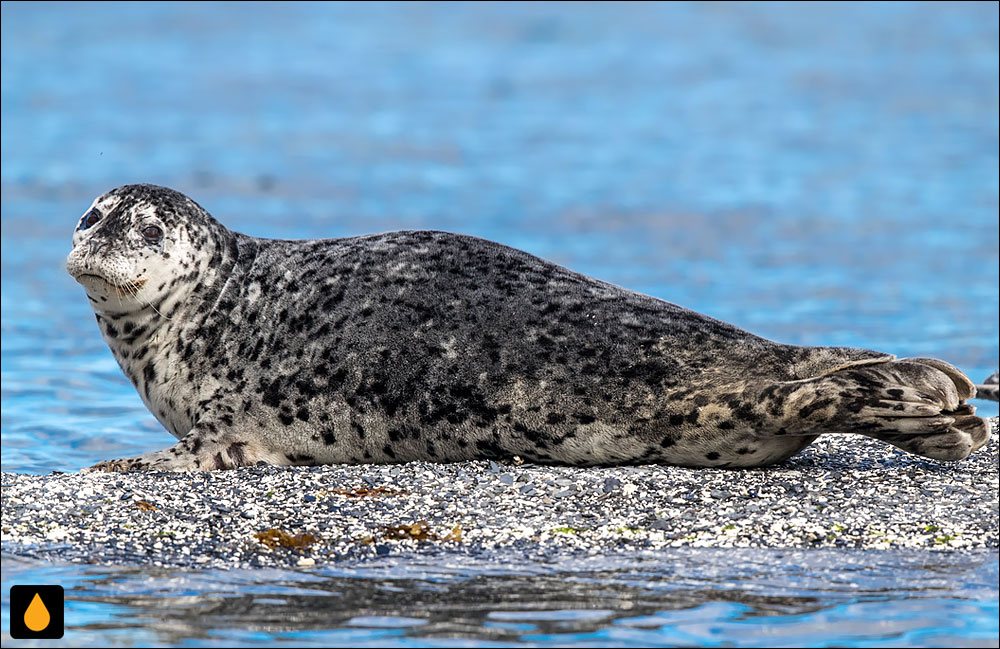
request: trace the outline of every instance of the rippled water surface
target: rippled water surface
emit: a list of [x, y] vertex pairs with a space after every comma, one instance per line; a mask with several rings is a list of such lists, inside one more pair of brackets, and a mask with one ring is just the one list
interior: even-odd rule
[[[160, 449], [172, 441], [143, 407], [100, 338], [83, 292], [62, 270], [74, 222], [97, 194], [127, 182], [157, 182], [188, 193], [231, 228], [264, 237], [331, 237], [402, 228], [441, 228], [495, 239], [595, 276], [683, 305], [788, 343], [856, 346], [946, 359], [979, 380], [998, 367], [998, 24], [996, 4], [742, 4], [576, 5], [273, 4], [238, 8], [225, 4], [2, 4], [2, 467], [9, 472], [74, 471], [99, 460]], [[308, 597], [328, 596], [330, 615], [314, 617], [296, 641], [405, 642], [460, 635], [473, 626], [479, 641], [766, 644], [772, 636], [791, 645], [831, 637], [816, 629], [854, 629], [839, 641], [943, 643], [996, 640], [996, 558], [993, 554], [991, 588], [966, 590], [959, 579], [932, 595], [919, 585], [938, 569], [907, 563], [913, 581], [896, 591], [890, 570], [862, 599], [834, 596], [825, 587], [805, 588], [812, 605], [773, 606], [684, 589], [666, 576], [640, 592], [645, 602], [626, 615], [617, 580], [629, 567], [564, 578], [557, 567], [531, 568], [533, 577], [470, 571], [461, 580], [398, 582], [393, 571], [324, 576]], [[237, 574], [180, 576], [21, 566], [4, 557], [4, 576], [32, 574], [79, 584], [72, 610], [91, 642], [266, 642], [289, 632], [241, 621], [286, 616], [307, 577]], [[203, 623], [156, 622], [155, 604], [176, 588], [196, 598], [214, 591], [214, 583], [228, 594], [209, 597], [217, 611]], [[390, 603], [348, 615], [346, 586]], [[461, 619], [464, 602], [479, 585], [499, 603]], [[444, 623], [442, 635], [419, 607], [432, 600]], [[561, 603], [551, 608], [532, 598], [554, 590]], [[887, 632], [867, 625], [874, 617], [899, 624]], [[773, 577], [785, 587], [801, 575], [782, 570]], [[110, 610], [120, 623], [107, 630], [97, 620]]]
[[269, 571], [197, 572], [39, 567], [15, 561], [5, 562], [4, 598], [8, 582], [59, 581], [67, 588], [66, 638], [82, 644], [276, 644], [394, 646], [805, 646], [996, 646], [998, 635], [996, 589], [998, 566], [996, 551], [968, 554], [874, 551], [796, 551], [718, 549], [669, 551], [655, 555], [590, 557], [556, 565], [499, 563], [467, 557], [382, 560], [356, 566], [307, 572]]

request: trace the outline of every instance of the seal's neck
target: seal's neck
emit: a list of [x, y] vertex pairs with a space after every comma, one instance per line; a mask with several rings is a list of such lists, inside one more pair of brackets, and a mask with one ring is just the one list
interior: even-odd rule
[[195, 370], [195, 365], [208, 357], [228, 318], [227, 305], [238, 299], [236, 295], [242, 288], [242, 279], [253, 264], [258, 248], [257, 239], [226, 230], [224, 237], [212, 238], [213, 245], [199, 247], [198, 265], [187, 274], [177, 278], [176, 287], [142, 308], [114, 317], [99, 312], [97, 316], [105, 340], [123, 371], [134, 385], [151, 412], [176, 436], [184, 435], [194, 423], [182, 404], [188, 404], [195, 395], [183, 394], [181, 386], [191, 386], [191, 382], [175, 379], [201, 374]]

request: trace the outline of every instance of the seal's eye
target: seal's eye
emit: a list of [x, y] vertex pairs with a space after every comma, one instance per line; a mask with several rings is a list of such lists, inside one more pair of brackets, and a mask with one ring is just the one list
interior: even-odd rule
[[87, 229], [93, 226], [100, 220], [101, 216], [99, 212], [95, 209], [91, 209], [87, 214], [82, 221], [80, 229]]
[[141, 232], [142, 236], [148, 241], [146, 242], [154, 243], [158, 242], [162, 239], [163, 233], [160, 227], [154, 225], [150, 225], [143, 228]]

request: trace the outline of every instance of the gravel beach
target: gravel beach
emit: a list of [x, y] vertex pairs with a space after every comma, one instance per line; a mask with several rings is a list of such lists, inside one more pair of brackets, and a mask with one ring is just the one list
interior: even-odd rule
[[874, 548], [978, 549], [998, 547], [998, 420], [993, 417], [991, 442], [965, 461], [953, 465], [925, 460], [863, 437], [828, 435], [782, 465], [761, 470], [689, 469], [659, 466], [581, 468], [504, 464], [487, 461], [461, 463], [303, 467], [256, 467], [209, 473], [163, 473], [23, 475], [2, 474], [2, 549], [5, 554], [60, 561], [126, 565], [229, 568], [313, 566], [350, 559], [406, 553], [515, 554], [525, 560], [671, 547]]

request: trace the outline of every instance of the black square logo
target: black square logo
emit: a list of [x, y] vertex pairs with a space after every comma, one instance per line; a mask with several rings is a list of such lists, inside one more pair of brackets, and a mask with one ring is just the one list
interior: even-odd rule
[[17, 639], [58, 639], [64, 636], [64, 588], [57, 585], [15, 585], [10, 588], [10, 637]]

